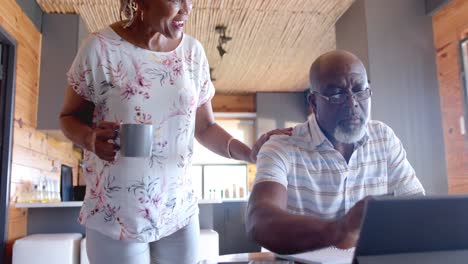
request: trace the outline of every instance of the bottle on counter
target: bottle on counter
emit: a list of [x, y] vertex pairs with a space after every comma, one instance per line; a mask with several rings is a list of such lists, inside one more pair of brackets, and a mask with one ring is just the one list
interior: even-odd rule
[[39, 186], [38, 184], [33, 184], [33, 189], [32, 187], [30, 198], [28, 202], [32, 203], [36, 203], [40, 201], [40, 197]]
[[243, 187], [239, 187], [239, 198], [244, 198], [244, 188]]
[[47, 178], [47, 188], [46, 186], [47, 192], [47, 201], [50, 202], [54, 202], [54, 196], [53, 181], [50, 177], [48, 180]]
[[237, 185], [233, 184], [233, 194], [232, 198], [237, 198], [236, 191], [236, 186]]
[[27, 200], [29, 200], [27, 196], [30, 191], [31, 190], [28, 190], [29, 185], [28, 187], [25, 183], [24, 187], [19, 189], [17, 185], [16, 190], [16, 194], [17, 194], [16, 198], [16, 202], [19, 203], [24, 203], [29, 201]]
[[229, 190], [227, 187], [225, 190], [225, 198], [230, 198], [229, 191]]
[[55, 202], [61, 202], [60, 188], [59, 181], [57, 180], [53, 180], [53, 199], [51, 199]]
[[40, 202], [45, 203], [49, 202], [48, 201], [47, 187], [46, 182], [45, 179], [42, 185], [41, 184], [40, 198]]

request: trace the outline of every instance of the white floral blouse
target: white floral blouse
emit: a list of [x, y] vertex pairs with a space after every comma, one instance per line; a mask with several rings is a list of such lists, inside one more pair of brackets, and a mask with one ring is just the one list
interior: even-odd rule
[[68, 74], [68, 82], [77, 94], [95, 105], [93, 124], [105, 121], [132, 123], [153, 124], [154, 132], [153, 152], [151, 158], [125, 158], [117, 155], [116, 160], [111, 163], [101, 160], [93, 153], [85, 151], [84, 158], [84, 173], [87, 185], [85, 199], [79, 218], [80, 223], [115, 239], [128, 241], [151, 242], [171, 234], [188, 224], [192, 217], [198, 217], [198, 206], [188, 169], [191, 165], [195, 124], [195, 116], [197, 108], [210, 100], [215, 93], [210, 78], [208, 62], [202, 46], [195, 38], [185, 35], [177, 48], [171, 52], [155, 52], [137, 47], [120, 37], [109, 27], [91, 35], [81, 47]]

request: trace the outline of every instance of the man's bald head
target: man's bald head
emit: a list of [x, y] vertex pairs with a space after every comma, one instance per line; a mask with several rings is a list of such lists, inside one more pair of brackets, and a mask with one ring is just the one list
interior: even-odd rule
[[358, 57], [351, 53], [347, 51], [341, 50], [334, 50], [326, 53], [318, 57], [313, 63], [310, 69], [309, 75], [310, 79], [311, 91], [320, 91], [321, 85], [324, 78], [333, 78], [333, 76], [340, 76], [352, 73], [352, 74], [356, 74], [361, 75], [362, 78], [365, 78], [365, 82], [367, 82], [367, 73], [365, 68], [362, 62]]
[[366, 130], [366, 126], [370, 116], [370, 109], [371, 105], [370, 100], [371, 91], [369, 87], [366, 70], [362, 62], [353, 54], [349, 52], [341, 50], [336, 50], [324, 54], [314, 61], [310, 69], [311, 95], [308, 100], [314, 111], [316, 119], [320, 127], [329, 139], [348, 144], [354, 143], [361, 139], [364, 135]]

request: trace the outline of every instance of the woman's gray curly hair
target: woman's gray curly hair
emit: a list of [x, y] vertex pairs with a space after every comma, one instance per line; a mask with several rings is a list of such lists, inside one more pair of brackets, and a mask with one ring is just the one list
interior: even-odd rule
[[122, 16], [122, 15], [129, 20], [125, 23], [124, 28], [128, 28], [134, 21], [137, 15], [137, 11], [133, 9], [134, 1], [136, 0], [120, 0], [120, 19], [123, 20], [124, 20]]

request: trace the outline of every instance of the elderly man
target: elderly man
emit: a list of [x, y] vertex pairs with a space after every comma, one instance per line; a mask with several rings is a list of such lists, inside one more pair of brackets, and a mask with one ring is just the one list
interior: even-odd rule
[[332, 51], [321, 56], [313, 64], [310, 71], [311, 93], [308, 99], [315, 113], [308, 121], [295, 127], [291, 136], [274, 136], [261, 149], [257, 159], [257, 173], [253, 190], [249, 201], [247, 217], [247, 233], [262, 246], [275, 252], [285, 254], [296, 253], [331, 246], [346, 248], [354, 246], [358, 238], [365, 199], [370, 196], [381, 195], [405, 196], [410, 195], [424, 195], [424, 190], [407, 158], [401, 142], [390, 128], [382, 122], [370, 120], [371, 94], [367, 74], [362, 62], [354, 55], [345, 51]]

